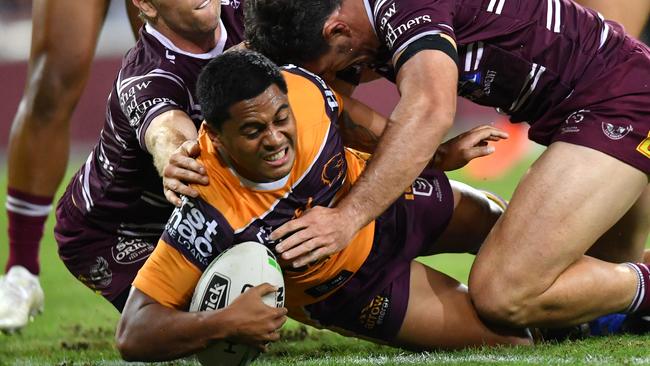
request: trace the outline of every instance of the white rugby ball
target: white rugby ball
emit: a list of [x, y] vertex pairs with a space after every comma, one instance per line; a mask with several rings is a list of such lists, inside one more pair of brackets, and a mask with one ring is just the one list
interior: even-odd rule
[[[222, 253], [206, 268], [195, 289], [189, 310], [193, 312], [214, 310], [223, 308], [231, 304], [235, 298], [248, 289], [266, 282], [278, 288], [277, 292], [269, 294], [263, 297], [263, 302], [270, 306], [280, 307], [284, 306], [284, 283], [280, 267], [273, 253], [260, 243], [254, 242], [246, 242], [235, 245]], [[260, 351], [249, 346], [225, 341], [219, 341], [197, 354], [198, 361], [205, 366], [216, 366], [249, 365], [258, 355]]]

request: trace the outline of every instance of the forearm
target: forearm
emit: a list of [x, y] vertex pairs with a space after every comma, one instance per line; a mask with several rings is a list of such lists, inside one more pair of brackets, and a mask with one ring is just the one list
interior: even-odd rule
[[[430, 115], [425, 117], [414, 115], [409, 111], [402, 110], [398, 108], [393, 113], [381, 138], [373, 156], [367, 167], [346, 198], [337, 206], [348, 213], [347, 217], [353, 217], [357, 222], [357, 227], [363, 227], [386, 210], [388, 206], [404, 192], [431, 160], [437, 148], [451, 123], [451, 119], [447, 117], [436, 118], [440, 123], [432, 123]], [[418, 109], [414, 107], [409, 109]]]
[[374, 152], [380, 137], [383, 133], [387, 124], [387, 118], [381, 115], [357, 100], [343, 96], [344, 104], [344, 110], [339, 125], [344, 144], [347, 146], [370, 153]]
[[118, 327], [116, 336], [117, 346], [123, 358], [128, 361], [160, 361], [176, 359], [195, 353], [205, 348], [212, 342], [225, 339], [227, 335], [223, 330], [227, 329], [226, 324], [221, 324], [227, 316], [222, 309], [219, 313], [213, 312], [197, 312], [191, 313], [168, 308], [153, 302], [143, 306], [129, 316], [122, 318]]
[[439, 51], [421, 51], [407, 62], [398, 73], [397, 82], [401, 95], [400, 101], [393, 112], [380, 139], [373, 158], [346, 198], [337, 206], [345, 213], [345, 217], [352, 219], [359, 229], [375, 218], [403, 193], [406, 187], [410, 185], [432, 159], [436, 150], [453, 122], [456, 104], [457, 69], [455, 63], [446, 55]]
[[196, 139], [198, 135], [197, 130], [192, 121], [185, 113], [179, 110], [173, 110], [164, 113], [154, 119], [145, 134], [145, 140], [147, 149], [153, 158], [154, 165], [161, 176], [164, 168], [168, 163], [170, 157], [183, 142], [192, 139]]

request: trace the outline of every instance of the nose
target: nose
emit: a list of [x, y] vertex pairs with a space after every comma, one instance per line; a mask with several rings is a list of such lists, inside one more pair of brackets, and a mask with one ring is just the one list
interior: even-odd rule
[[264, 141], [265, 147], [270, 150], [275, 149], [279, 145], [283, 143], [285, 137], [281, 129], [275, 126], [270, 126], [267, 131]]

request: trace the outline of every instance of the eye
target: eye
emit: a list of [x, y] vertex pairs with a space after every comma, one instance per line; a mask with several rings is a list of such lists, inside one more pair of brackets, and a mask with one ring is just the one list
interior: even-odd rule
[[282, 117], [275, 120], [274, 123], [275, 125], [282, 126], [287, 124], [289, 120], [289, 115]]
[[261, 129], [257, 128], [252, 128], [242, 131], [242, 135], [246, 138], [250, 140], [253, 140], [259, 137], [262, 131]]

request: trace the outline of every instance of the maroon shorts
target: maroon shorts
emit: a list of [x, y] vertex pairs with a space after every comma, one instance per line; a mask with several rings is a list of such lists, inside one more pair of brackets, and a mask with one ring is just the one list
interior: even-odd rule
[[74, 276], [88, 287], [103, 296], [120, 311], [123, 309], [133, 280], [146, 259], [152, 252], [161, 234], [144, 237], [121, 235], [110, 225], [103, 227], [88, 221], [74, 205], [71, 196], [66, 193], [59, 202], [56, 211], [55, 238], [58, 244], [60, 257], [68, 269]]
[[358, 335], [386, 341], [392, 341], [399, 331], [405, 315], [409, 297], [410, 264], [416, 257], [433, 254], [436, 240], [447, 227], [453, 212], [453, 193], [447, 177], [441, 172], [433, 170], [425, 170], [408, 191], [392, 205], [376, 221], [374, 241], [370, 254], [359, 270], [349, 281], [333, 294], [324, 300], [306, 307], [308, 315], [319, 326], [338, 329]]
[[572, 95], [530, 127], [529, 135], [532, 140], [545, 145], [560, 141], [591, 148], [603, 152], [650, 175], [650, 48], [633, 39], [626, 39], [610, 65], [605, 65], [602, 73], [597, 76], [591, 75], [576, 86]]

